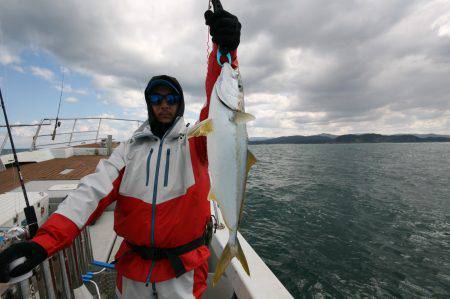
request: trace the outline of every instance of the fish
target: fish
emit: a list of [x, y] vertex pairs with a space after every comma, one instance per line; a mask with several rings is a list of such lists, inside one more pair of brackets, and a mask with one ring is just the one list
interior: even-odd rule
[[245, 112], [243, 85], [239, 71], [232, 68], [229, 63], [224, 63], [220, 74], [214, 86], [211, 97], [208, 118], [192, 129], [190, 136], [207, 136], [208, 167], [211, 185], [209, 199], [217, 202], [222, 214], [225, 224], [229, 231], [229, 238], [227, 244], [222, 253], [216, 268], [213, 280], [213, 286], [217, 283], [234, 256], [239, 260], [245, 272], [250, 276], [250, 272], [246, 258], [237, 237], [238, 229], [243, 215], [246, 185], [248, 172], [257, 159], [248, 150], [248, 138], [246, 123], [255, 119], [253, 115]]

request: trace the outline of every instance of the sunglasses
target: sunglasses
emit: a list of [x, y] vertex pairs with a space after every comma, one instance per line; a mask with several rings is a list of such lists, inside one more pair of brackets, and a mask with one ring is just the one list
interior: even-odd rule
[[159, 105], [162, 103], [163, 99], [167, 99], [166, 100], [169, 105], [174, 105], [180, 102], [181, 100], [181, 96], [179, 95], [173, 94], [163, 95], [155, 94], [151, 94], [150, 97], [150, 101], [152, 105]]

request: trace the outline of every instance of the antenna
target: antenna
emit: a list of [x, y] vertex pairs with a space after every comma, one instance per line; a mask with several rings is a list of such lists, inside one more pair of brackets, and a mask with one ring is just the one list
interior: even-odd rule
[[57, 126], [58, 128], [60, 125], [59, 120], [59, 116], [61, 104], [63, 92], [64, 84], [64, 69], [62, 69], [62, 75], [61, 88], [59, 102], [58, 106], [57, 115], [55, 121], [55, 126], [52, 135], [52, 141], [56, 140], [55, 139]]
[[35, 211], [34, 206], [30, 206], [25, 186], [22, 174], [20, 168], [14, 143], [12, 135], [11, 130], [7, 116], [6, 109], [0, 87], [0, 103], [2, 107], [3, 112], [7, 129], [14, 158], [16, 168], [19, 178], [23, 193], [26, 205], [24, 211], [29, 230], [30, 237], [34, 237], [37, 231], [38, 227], [37, 219]]

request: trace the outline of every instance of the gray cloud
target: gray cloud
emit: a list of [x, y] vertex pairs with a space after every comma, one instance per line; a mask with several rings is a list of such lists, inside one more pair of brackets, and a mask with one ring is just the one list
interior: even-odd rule
[[[450, 112], [450, 17], [447, 1], [309, 1], [287, 0], [276, 1], [230, 0], [223, 5], [239, 17], [243, 25], [242, 39], [239, 55], [250, 111], [258, 117], [250, 129], [252, 135], [266, 135], [327, 132], [336, 133], [371, 131], [395, 133], [402, 132], [446, 132], [449, 122], [444, 120]], [[156, 2], [138, 1], [126, 4], [95, 1], [86, 2], [70, 1], [34, 1], [25, 5], [18, 3], [0, 3], [0, 19], [3, 39], [9, 51], [3, 50], [4, 61], [13, 61], [12, 56], [6, 53], [18, 53], [22, 50], [36, 48], [50, 53], [62, 64], [77, 72], [91, 77], [94, 87], [105, 92], [112, 102], [139, 110], [143, 108], [142, 90], [152, 74], [167, 73], [179, 78], [189, 98], [198, 103], [204, 99], [204, 78], [206, 70], [206, 41], [207, 31], [202, 18], [207, 3], [186, 0], [174, 2], [160, 1]]]

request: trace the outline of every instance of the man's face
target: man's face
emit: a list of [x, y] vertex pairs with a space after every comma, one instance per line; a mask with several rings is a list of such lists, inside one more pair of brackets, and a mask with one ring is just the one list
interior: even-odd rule
[[[155, 116], [158, 121], [165, 124], [171, 123], [175, 119], [177, 111], [178, 111], [179, 103], [176, 103], [172, 105], [168, 104], [167, 100], [164, 98], [160, 104], [151, 104], [152, 109]], [[164, 96], [170, 94], [174, 94], [173, 90], [165, 86], [157, 86], [152, 90], [152, 94], [158, 94]]]

